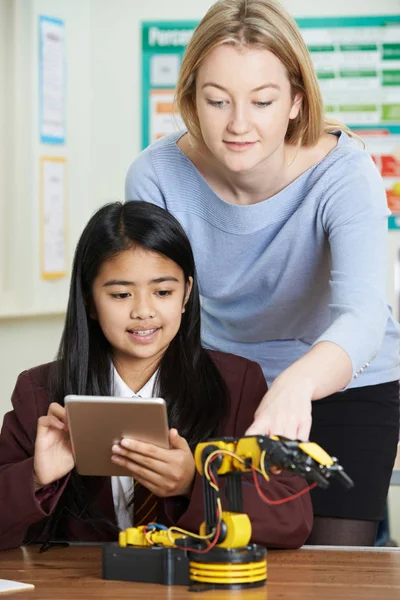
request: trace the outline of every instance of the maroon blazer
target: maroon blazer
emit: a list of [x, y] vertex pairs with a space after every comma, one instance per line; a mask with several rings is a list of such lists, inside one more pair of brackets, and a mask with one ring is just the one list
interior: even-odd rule
[[[46, 415], [50, 401], [48, 380], [52, 362], [23, 372], [19, 377], [12, 398], [13, 410], [5, 415], [0, 437], [0, 549], [8, 549], [19, 546], [31, 537], [38, 524], [53, 512], [61, 496], [67, 491], [69, 475], [35, 493], [33, 479], [33, 459], [38, 417]], [[252, 525], [252, 541], [269, 547], [296, 548], [303, 544], [311, 531], [313, 519], [311, 501], [308, 493], [289, 503], [275, 506], [266, 504], [258, 495], [254, 485], [244, 479], [242, 484], [244, 511], [249, 515]], [[216, 352], [209, 352], [225, 381], [230, 395], [230, 408], [228, 417], [220, 428], [219, 436], [242, 436], [252, 422], [255, 411], [267, 389], [261, 368], [255, 363], [233, 355]], [[190, 499], [175, 497], [160, 500], [158, 521], [167, 525], [174, 525], [197, 532], [204, 519], [203, 504], [202, 479], [197, 473]], [[71, 541], [113, 541], [117, 535], [106, 531], [99, 533], [91, 526], [71, 515], [65, 515], [62, 530], [58, 536]], [[302, 478], [288, 474], [272, 476], [269, 483], [262, 481], [261, 487], [267, 496], [273, 499], [283, 498], [304, 488], [306, 484]], [[110, 478], [91, 477], [89, 484], [97, 495], [97, 505], [107, 519], [116, 525]]]

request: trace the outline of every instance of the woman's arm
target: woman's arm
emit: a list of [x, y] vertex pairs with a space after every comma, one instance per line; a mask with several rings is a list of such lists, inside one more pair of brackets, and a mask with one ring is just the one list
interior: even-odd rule
[[254, 421], [247, 432], [248, 436], [261, 433], [282, 435], [291, 439], [307, 440], [311, 427], [311, 421], [312, 401], [321, 399], [346, 387], [352, 378], [352, 366], [350, 358], [344, 350], [336, 344], [331, 342], [319, 342], [305, 355], [284, 371], [275, 380], [255, 412]]
[[331, 323], [315, 342], [307, 354], [290, 366], [274, 381], [256, 413], [254, 422], [247, 433], [280, 434], [292, 438], [308, 439], [311, 423], [311, 402], [342, 390], [354, 379], [358, 378], [369, 366], [381, 347], [390, 313], [386, 304], [387, 222], [388, 212], [385, 193], [381, 178], [366, 152], [361, 161], [359, 155], [357, 163], [348, 160], [346, 171], [340, 178], [329, 182], [323, 201], [319, 207], [317, 217], [322, 223], [329, 242], [331, 261], [330, 285], [331, 293], [329, 306], [331, 317]]

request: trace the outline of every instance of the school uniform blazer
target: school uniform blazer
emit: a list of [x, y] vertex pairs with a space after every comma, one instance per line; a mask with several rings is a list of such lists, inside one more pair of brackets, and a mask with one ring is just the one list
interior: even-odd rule
[[[7, 549], [20, 546], [25, 540], [29, 540], [54, 509], [68, 485], [69, 475], [49, 485], [35, 493], [33, 479], [33, 457], [38, 418], [46, 414], [51, 400], [49, 396], [49, 375], [52, 362], [23, 372], [18, 379], [12, 397], [13, 410], [5, 415], [0, 438], [0, 549]], [[303, 544], [311, 531], [313, 517], [310, 497], [308, 493], [288, 503], [270, 506], [260, 499], [254, 485], [244, 478], [242, 483], [244, 512], [248, 514], [252, 523], [252, 541], [269, 547], [296, 548]], [[255, 363], [236, 356], [215, 352], [209, 352], [225, 381], [230, 395], [230, 408], [228, 417], [220, 428], [219, 436], [242, 436], [252, 422], [254, 413], [266, 391], [266, 384], [260, 367]], [[160, 500], [158, 522], [168, 525], [174, 525], [197, 532], [204, 519], [202, 479], [197, 473], [190, 498], [174, 497]], [[100, 534], [91, 526], [71, 515], [64, 515], [61, 532], [57, 536], [73, 541], [114, 541], [116, 536], [106, 531]], [[262, 481], [261, 488], [270, 499], [277, 499], [286, 497], [304, 488], [306, 484], [302, 478], [288, 474], [272, 476], [269, 483]], [[107, 519], [116, 524], [111, 485], [111, 478], [92, 477], [90, 483], [97, 498], [97, 505]]]

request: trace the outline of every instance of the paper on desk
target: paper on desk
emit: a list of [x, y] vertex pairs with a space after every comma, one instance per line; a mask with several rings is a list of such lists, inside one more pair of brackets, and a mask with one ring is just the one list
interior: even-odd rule
[[35, 586], [32, 584], [27, 584], [19, 582], [12, 581], [10, 580], [0, 579], [0, 594], [3, 593], [17, 592], [20, 591], [34, 589]]

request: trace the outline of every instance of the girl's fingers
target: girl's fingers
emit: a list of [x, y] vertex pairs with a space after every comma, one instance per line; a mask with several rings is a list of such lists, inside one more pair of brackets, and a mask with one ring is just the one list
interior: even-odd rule
[[129, 451], [138, 458], [139, 458], [139, 454], [145, 458], [166, 463], [170, 462], [170, 449], [165, 449], [155, 445], [146, 443], [131, 439], [127, 438], [123, 438], [119, 445], [123, 449]]
[[157, 474], [165, 476], [168, 474], [169, 470], [166, 462], [144, 455], [134, 452], [129, 451], [123, 448], [119, 445], [112, 446], [112, 451], [115, 455], [126, 459], [134, 465], [135, 467], [144, 469], [148, 472], [153, 472]]
[[120, 466], [127, 468], [132, 474], [136, 480], [146, 487], [150, 489], [150, 485], [156, 489], [164, 483], [165, 472], [164, 477], [160, 474], [152, 470], [148, 469], [133, 461], [126, 457], [119, 455], [112, 455], [112, 461]]
[[65, 430], [65, 424], [60, 420], [56, 417], [52, 415], [46, 415], [48, 416], [43, 416], [38, 419], [38, 426], [45, 428], [54, 428], [62, 430]]
[[46, 414], [51, 415], [53, 415], [63, 422], [66, 423], [67, 419], [66, 414], [66, 408], [57, 403], [54, 402], [49, 405], [48, 413]]

